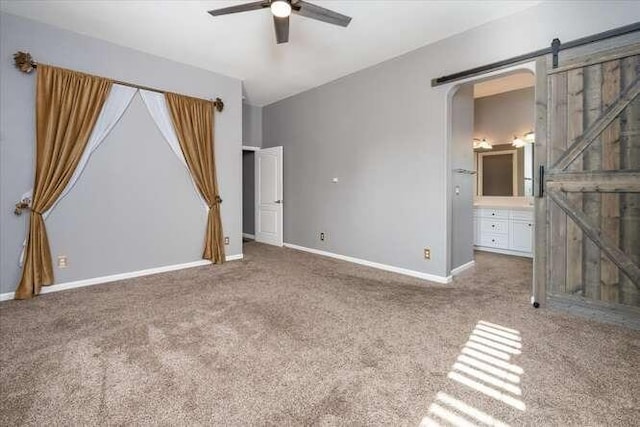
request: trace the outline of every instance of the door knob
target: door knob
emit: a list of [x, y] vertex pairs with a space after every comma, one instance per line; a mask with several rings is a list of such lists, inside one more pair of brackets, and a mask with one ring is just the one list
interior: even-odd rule
[[280, 204], [284, 203], [283, 202], [283, 200], [276, 200], [275, 203]]

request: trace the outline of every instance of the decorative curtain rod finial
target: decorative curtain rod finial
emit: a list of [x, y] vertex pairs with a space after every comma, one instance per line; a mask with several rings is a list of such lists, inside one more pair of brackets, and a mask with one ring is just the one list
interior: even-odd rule
[[[19, 51], [13, 55], [15, 66], [22, 72], [28, 74], [32, 73], [37, 67], [37, 62], [34, 61], [30, 53]], [[166, 92], [162, 90], [122, 81], [113, 80], [114, 83], [137, 88], [157, 92], [164, 93]], [[224, 108], [224, 103], [221, 98], [217, 97], [214, 102], [215, 109], [219, 112], [222, 112]]]
[[18, 216], [20, 216], [21, 215], [23, 210], [27, 210], [30, 209], [31, 202], [29, 198], [25, 198], [16, 204], [15, 207], [14, 214]]
[[16, 67], [22, 72], [29, 74], [35, 69], [37, 65], [30, 54], [27, 52], [18, 51], [18, 52], [14, 54], [14, 62]]
[[214, 105], [216, 109], [218, 112], [222, 112], [224, 108], [224, 103], [221, 98], [217, 97], [214, 102]]

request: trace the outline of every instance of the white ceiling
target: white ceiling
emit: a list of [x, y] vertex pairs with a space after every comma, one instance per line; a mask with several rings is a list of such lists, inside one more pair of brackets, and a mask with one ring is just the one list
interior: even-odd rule
[[479, 98], [498, 94], [525, 88], [532, 87], [535, 85], [535, 77], [533, 73], [529, 72], [518, 72], [504, 76], [484, 81], [483, 81], [474, 85], [474, 98]]
[[265, 105], [330, 81], [452, 35], [538, 4], [538, 0], [440, 0], [309, 0], [319, 5], [353, 17], [350, 27], [343, 28], [294, 15], [291, 19], [289, 44], [276, 45], [269, 9], [211, 18], [205, 11], [246, 2], [235, 0], [131, 0], [125, 1], [103, 0], [1, 0], [0, 7], [3, 11], [40, 21], [163, 57], [244, 80], [247, 101], [255, 105]]

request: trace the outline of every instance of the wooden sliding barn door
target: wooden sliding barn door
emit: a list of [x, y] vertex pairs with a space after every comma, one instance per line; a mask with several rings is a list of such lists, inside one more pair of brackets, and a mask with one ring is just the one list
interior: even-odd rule
[[536, 253], [541, 262], [536, 268], [534, 288], [542, 286], [549, 298], [602, 308], [623, 308], [635, 313], [640, 304], [640, 88], [640, 44], [629, 44], [606, 51], [575, 58], [545, 73], [546, 101], [537, 111], [546, 110], [546, 127], [538, 121], [538, 127], [547, 134], [539, 136], [543, 145], [537, 161], [546, 168], [538, 177], [542, 179], [542, 198], [538, 199], [537, 213], [538, 239]]

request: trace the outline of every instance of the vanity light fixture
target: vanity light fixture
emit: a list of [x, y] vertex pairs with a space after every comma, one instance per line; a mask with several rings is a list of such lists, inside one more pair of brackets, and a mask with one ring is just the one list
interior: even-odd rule
[[473, 143], [473, 148], [476, 149], [485, 149], [490, 150], [494, 147], [485, 139], [487, 138], [482, 138], [482, 140], [478, 139], [479, 138], [474, 138]]
[[535, 141], [535, 133], [532, 131], [531, 131], [523, 135], [524, 142], [525, 141], [529, 143], [534, 143]]
[[512, 143], [513, 146], [517, 148], [524, 147], [527, 143], [527, 142], [515, 136], [514, 137]]

